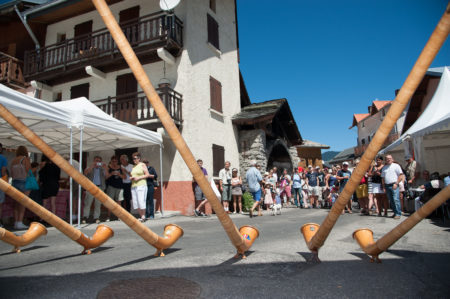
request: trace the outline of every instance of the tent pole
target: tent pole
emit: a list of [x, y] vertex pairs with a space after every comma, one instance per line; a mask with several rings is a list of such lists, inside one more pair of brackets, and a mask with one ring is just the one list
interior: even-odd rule
[[[69, 195], [70, 201], [69, 199], [70, 205], [69, 210], [70, 212], [69, 217], [69, 221], [70, 225], [73, 225], [72, 217], [73, 213], [72, 204], [73, 206], [73, 201], [72, 188], [73, 190], [72, 181], [72, 177], [69, 176], [69, 183], [70, 181], [69, 188]], [[72, 166], [73, 164], [72, 158], [73, 150], [73, 133], [72, 126], [70, 126], [70, 158], [69, 162]]]
[[92, 1], [103, 20], [117, 46], [133, 73], [140, 86], [157, 115], [176, 148], [179, 152], [181, 156], [215, 212], [230, 240], [237, 250], [239, 254], [243, 254], [250, 248], [251, 244], [247, 243], [235, 225], [230, 217], [225, 211], [221, 203], [213, 191], [211, 186], [198, 165], [195, 158], [175, 124], [158, 94], [154, 88], [145, 71], [129, 43], [123, 31], [117, 22], [107, 4], [104, 0], [92, 0]]
[[163, 180], [162, 157], [162, 147], [160, 144], [160, 182], [162, 182], [158, 185], [160, 185], [161, 201], [161, 215], [164, 216], [163, 201]]
[[[83, 126], [80, 126], [80, 135], [79, 154], [79, 167], [78, 171], [81, 173], [83, 173], [82, 165], [83, 159], [82, 151], [83, 149]], [[78, 188], [78, 227], [82, 226], [81, 225], [81, 186], [79, 183]]]

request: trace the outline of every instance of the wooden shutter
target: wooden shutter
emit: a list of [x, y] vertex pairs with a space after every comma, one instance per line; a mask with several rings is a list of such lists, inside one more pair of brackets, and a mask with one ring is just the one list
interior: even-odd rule
[[139, 16], [139, 11], [140, 7], [139, 6], [135, 6], [121, 11], [119, 13], [119, 22], [122, 28], [124, 28], [124, 33], [129, 41], [130, 43], [134, 43], [138, 42], [138, 36], [139, 38], [138, 29], [138, 25], [131, 22], [133, 19], [137, 24]]
[[86, 50], [90, 48], [91, 46], [91, 37], [90, 33], [92, 33], [92, 21], [86, 21], [88, 22], [81, 23], [74, 26], [74, 30], [75, 52], [77, 52], [81, 50]]
[[222, 112], [222, 88], [221, 83], [212, 77], [210, 77], [210, 94], [211, 108], [219, 112]]
[[219, 171], [224, 167], [225, 159], [225, 151], [224, 147], [217, 145], [213, 144], [212, 146], [213, 158], [213, 176], [217, 176], [219, 175]]
[[211, 15], [207, 14], [207, 22], [208, 38], [208, 42], [212, 44], [216, 49], [220, 50], [219, 41], [219, 27], [217, 22]]
[[[133, 74], [132, 73], [128, 74], [117, 76], [116, 81], [116, 102], [114, 106], [114, 117], [122, 121], [128, 122], [134, 124], [137, 122], [137, 82]], [[127, 94], [127, 96], [123, 96]]]
[[71, 99], [82, 97], [87, 97], [85, 98], [89, 99], [89, 83], [85, 83], [80, 85], [72, 86], [70, 91], [71, 93]]

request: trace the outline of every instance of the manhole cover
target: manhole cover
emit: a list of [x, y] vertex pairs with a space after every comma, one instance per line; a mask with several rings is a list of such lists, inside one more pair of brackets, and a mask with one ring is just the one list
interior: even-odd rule
[[102, 289], [98, 294], [97, 298], [102, 299], [125, 298], [186, 298], [198, 298], [201, 292], [201, 287], [196, 283], [182, 278], [170, 277], [155, 277], [151, 278], [143, 278], [124, 280], [118, 280], [110, 282], [108, 286]]

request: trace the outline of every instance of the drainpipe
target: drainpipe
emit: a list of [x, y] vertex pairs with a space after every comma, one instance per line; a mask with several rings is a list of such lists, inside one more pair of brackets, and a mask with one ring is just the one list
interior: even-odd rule
[[40, 48], [39, 42], [38, 41], [36, 37], [33, 32], [29, 26], [26, 21], [26, 16], [24, 17], [22, 17], [22, 15], [18, 9], [16, 4], [14, 7], [16, 12], [26, 29], [29, 34], [34, 42], [36, 46], [36, 49], [39, 50]]

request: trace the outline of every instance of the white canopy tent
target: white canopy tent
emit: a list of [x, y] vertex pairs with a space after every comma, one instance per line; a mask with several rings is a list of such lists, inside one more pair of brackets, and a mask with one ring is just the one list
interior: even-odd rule
[[[95, 105], [85, 98], [80, 98], [58, 102], [48, 102], [31, 97], [0, 84], [0, 103], [10, 111], [58, 153], [72, 153], [72, 145], [75, 140], [80, 143], [80, 152], [87, 151], [111, 150], [119, 148], [142, 147], [140, 146], [156, 145], [160, 146], [160, 160], [162, 164], [162, 138], [160, 134], [120, 121], [105, 113]], [[32, 152], [41, 152], [8, 124], [4, 119], [0, 119], [0, 141], [4, 147], [17, 147], [24, 144]], [[82, 172], [81, 167], [82, 160], [80, 163], [80, 172]], [[78, 129], [74, 134], [73, 129]], [[162, 189], [161, 191], [161, 202], [162, 200]]]
[[[431, 100], [421, 115], [407, 131], [398, 139], [383, 149], [380, 153], [386, 153], [392, 150], [407, 140], [411, 140], [416, 154], [416, 160], [420, 162], [423, 161], [423, 155], [424, 153], [422, 140], [425, 135], [430, 134], [439, 130], [447, 130], [450, 125], [450, 72], [448, 67], [444, 67], [439, 84]], [[405, 145], [405, 151], [409, 148]]]

